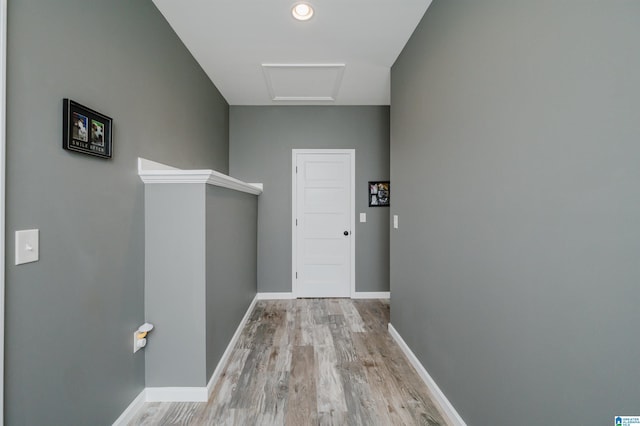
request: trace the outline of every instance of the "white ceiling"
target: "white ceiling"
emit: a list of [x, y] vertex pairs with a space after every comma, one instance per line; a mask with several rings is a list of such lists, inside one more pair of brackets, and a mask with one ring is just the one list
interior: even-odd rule
[[314, 18], [304, 23], [293, 19], [291, 9], [296, 0], [153, 0], [156, 5], [230, 105], [390, 105], [390, 69], [432, 0], [308, 0], [315, 10]]

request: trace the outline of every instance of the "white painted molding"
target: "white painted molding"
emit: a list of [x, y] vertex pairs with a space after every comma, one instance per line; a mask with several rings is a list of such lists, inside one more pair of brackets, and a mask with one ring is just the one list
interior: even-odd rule
[[146, 401], [151, 402], [206, 402], [209, 398], [228, 361], [235, 346], [238, 341], [244, 327], [253, 311], [258, 298], [255, 296], [244, 315], [215, 369], [208, 383], [206, 388], [146, 388], [147, 394]]
[[138, 157], [138, 171], [159, 170], [180, 170], [176, 168], [162, 163]]
[[217, 382], [225, 368], [228, 361], [235, 346], [238, 341], [243, 329], [251, 315], [258, 299], [257, 294], [252, 301], [236, 330], [232, 338], [217, 365], [207, 385], [207, 396], [210, 397]]
[[253, 310], [258, 299], [257, 294], [252, 301], [221, 358], [208, 383], [206, 388], [192, 387], [167, 387], [145, 388], [131, 403], [113, 424], [113, 426], [123, 426], [128, 424], [137, 414], [145, 402], [206, 402], [211, 394], [226, 365], [235, 346]]
[[352, 297], [352, 299], [390, 299], [390, 292], [355, 292]]
[[179, 169], [149, 160], [138, 158], [138, 173], [142, 181], [146, 184], [179, 183], [183, 184], [190, 183], [194, 183], [209, 184], [255, 195], [259, 195], [264, 191], [255, 184], [249, 184], [221, 173], [214, 170], [185, 170]]
[[1, 240], [0, 249], [0, 426], [4, 425], [4, 366], [5, 316], [5, 248], [6, 244], [5, 237], [5, 210], [6, 206], [5, 201], [6, 146], [6, 84], [7, 28], [7, 0], [0, 0], [0, 100], [0, 242]]
[[147, 387], [145, 390], [146, 395], [145, 402], [206, 402], [208, 399], [207, 387]]
[[123, 412], [120, 416], [113, 424], [113, 426], [125, 426], [129, 424], [143, 407], [143, 406], [146, 401], [146, 391], [144, 388], [140, 393]]
[[258, 301], [259, 300], [286, 300], [295, 299], [295, 297], [292, 292], [265, 292], [263, 293], [258, 293], [256, 297]]
[[410, 362], [418, 374], [425, 383], [431, 392], [440, 411], [447, 419], [452, 426], [467, 426], [464, 421], [429, 374], [425, 368], [390, 322], [388, 328], [389, 333], [399, 346]]

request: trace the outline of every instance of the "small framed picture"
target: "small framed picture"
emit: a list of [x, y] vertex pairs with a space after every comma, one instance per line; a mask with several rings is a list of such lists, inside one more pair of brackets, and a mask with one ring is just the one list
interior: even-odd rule
[[368, 189], [369, 207], [375, 207], [390, 206], [390, 181], [369, 181], [368, 185]]
[[65, 98], [63, 102], [63, 148], [67, 150], [78, 152], [103, 158], [112, 158], [112, 119], [98, 112], [84, 106], [74, 101]]

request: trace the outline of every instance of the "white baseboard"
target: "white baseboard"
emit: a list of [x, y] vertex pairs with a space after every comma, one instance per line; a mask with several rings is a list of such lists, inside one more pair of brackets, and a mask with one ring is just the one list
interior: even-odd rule
[[284, 300], [295, 299], [295, 298], [292, 292], [266, 292], [264, 293], [257, 293], [256, 297], [258, 301], [259, 300]]
[[450, 423], [455, 426], [467, 426], [464, 421], [429, 374], [425, 368], [390, 322], [388, 328], [390, 334], [399, 346], [419, 375], [425, 383], [431, 392], [442, 413], [446, 416]]
[[[257, 293], [256, 300], [287, 300], [296, 298], [292, 292], [265, 292], [261, 293]], [[390, 292], [357, 292], [350, 297], [353, 299], [390, 299]]]
[[140, 393], [123, 412], [120, 416], [113, 424], [113, 426], [125, 426], [129, 424], [134, 418], [142, 407], [146, 400], [146, 391], [144, 388]]
[[207, 396], [209, 397], [214, 389], [215, 385], [223, 371], [240, 336], [244, 327], [249, 319], [258, 299], [258, 294], [252, 301], [236, 330], [233, 336], [217, 365], [207, 385]]
[[355, 292], [352, 296], [351, 298], [354, 299], [390, 299], [390, 292]]
[[146, 393], [146, 402], [206, 402], [208, 399], [207, 387], [148, 387], [145, 389]]
[[128, 424], [135, 416], [142, 407], [145, 402], [206, 402], [211, 394], [240, 336], [242, 331], [248, 320], [255, 306], [258, 296], [256, 295], [252, 301], [214, 371], [206, 387], [151, 387], [145, 388], [125, 410], [117, 420], [113, 424], [113, 426], [123, 426]]

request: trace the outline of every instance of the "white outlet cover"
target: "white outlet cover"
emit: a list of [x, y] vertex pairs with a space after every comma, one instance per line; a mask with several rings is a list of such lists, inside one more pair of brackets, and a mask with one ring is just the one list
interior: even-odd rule
[[398, 229], [398, 215], [393, 215], [393, 227], [396, 229]]
[[366, 223], [366, 213], [360, 213], [360, 222], [362, 223]]
[[29, 230], [15, 231], [15, 264], [18, 265], [26, 263], [34, 262], [39, 260], [39, 229], [33, 229]]
[[138, 338], [138, 335], [139, 331], [135, 331], [133, 335], [133, 353], [137, 352], [145, 347], [147, 343], [147, 339], [145, 338]]

